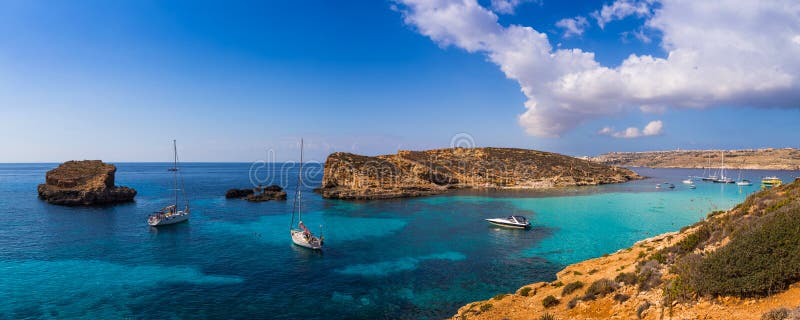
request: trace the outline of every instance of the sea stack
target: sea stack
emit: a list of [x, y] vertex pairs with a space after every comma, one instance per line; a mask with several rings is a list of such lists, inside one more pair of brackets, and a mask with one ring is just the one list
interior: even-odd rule
[[120, 186], [115, 186], [115, 177], [116, 167], [111, 164], [106, 164], [99, 160], [84, 160], [82, 161], [68, 161], [51, 170], [46, 173], [46, 183], [38, 185], [38, 191], [39, 197], [51, 204], [73, 206], [87, 206], [101, 204], [109, 204], [133, 201], [137, 191], [131, 188]]
[[237, 198], [241, 199], [245, 199], [252, 202], [261, 202], [273, 200], [286, 200], [287, 195], [283, 188], [277, 185], [271, 185], [264, 187], [258, 187], [250, 189], [229, 189], [226, 193], [225, 197], [229, 199]]
[[372, 157], [339, 152], [331, 154], [326, 160], [322, 185], [318, 190], [324, 198], [349, 199], [381, 199], [422, 196], [441, 193], [451, 189], [469, 188], [478, 189], [546, 189], [558, 187], [619, 183], [642, 178], [632, 171], [559, 154], [534, 150], [510, 148], [449, 148], [423, 151], [400, 151], [396, 154]]

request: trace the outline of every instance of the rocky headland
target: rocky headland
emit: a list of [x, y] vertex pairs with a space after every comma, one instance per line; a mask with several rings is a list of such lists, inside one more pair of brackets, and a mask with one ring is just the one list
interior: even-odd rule
[[340, 152], [329, 155], [325, 163], [322, 185], [318, 190], [324, 198], [349, 199], [383, 199], [421, 196], [441, 193], [451, 189], [468, 188], [525, 189], [545, 189], [559, 187], [619, 183], [642, 178], [633, 171], [554, 153], [514, 148], [450, 148], [424, 151], [400, 151], [396, 154], [372, 157]]
[[603, 154], [589, 160], [609, 165], [632, 167], [671, 168], [689, 168], [720, 167], [722, 154], [725, 153], [725, 167], [731, 169], [753, 169], [776, 170], [800, 170], [800, 149], [788, 148], [768, 148], [764, 149], [730, 150], [681, 150], [637, 152], [615, 152]]
[[800, 319], [800, 180], [789, 184], [754, 194], [731, 210], [712, 212], [704, 220], [677, 232], [667, 233], [638, 242], [631, 247], [606, 256], [573, 264], [558, 272], [554, 281], [534, 283], [523, 287], [513, 293], [500, 294], [489, 300], [471, 303], [459, 309], [453, 319], [754, 319], [770, 320]]
[[47, 172], [45, 183], [38, 185], [38, 194], [40, 198], [52, 204], [71, 206], [120, 203], [133, 201], [137, 191], [131, 188], [122, 186], [115, 186], [115, 177], [116, 167], [112, 164], [106, 164], [99, 160], [85, 160], [81, 161], [68, 161]]
[[283, 188], [277, 185], [272, 185], [264, 187], [259, 187], [248, 189], [229, 189], [224, 196], [229, 199], [233, 198], [244, 199], [253, 202], [260, 202], [274, 200], [286, 200], [288, 194], [283, 189]]

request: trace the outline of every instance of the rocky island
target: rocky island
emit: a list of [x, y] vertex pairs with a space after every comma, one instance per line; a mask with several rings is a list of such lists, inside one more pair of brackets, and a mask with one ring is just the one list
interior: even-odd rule
[[720, 166], [722, 154], [725, 153], [725, 167], [731, 169], [753, 169], [776, 170], [800, 170], [800, 149], [788, 148], [767, 148], [763, 149], [729, 150], [682, 150], [635, 152], [615, 152], [603, 154], [589, 160], [608, 165], [638, 167], [665, 168], [698, 168], [711, 167], [715, 168]]
[[106, 164], [99, 160], [85, 160], [81, 161], [69, 161], [46, 173], [46, 183], [38, 185], [38, 194], [40, 198], [52, 204], [70, 206], [120, 203], [132, 201], [137, 193], [134, 189], [122, 186], [115, 186], [115, 177], [116, 167], [112, 164]]
[[712, 212], [704, 220], [680, 230], [640, 241], [632, 246], [612, 254], [571, 265], [558, 272], [554, 281], [534, 283], [523, 287], [513, 293], [500, 294], [489, 300], [474, 302], [460, 308], [453, 319], [756, 319], [768, 320], [800, 319], [800, 180], [795, 182], [751, 195], [742, 203], [730, 210]]
[[461, 188], [533, 189], [618, 183], [642, 178], [633, 171], [554, 153], [533, 150], [510, 148], [449, 148], [424, 151], [400, 151], [396, 154], [372, 157], [340, 152], [329, 155], [325, 163], [322, 185], [318, 190], [324, 198], [349, 199], [382, 199], [430, 195]]
[[248, 189], [229, 189], [226, 193], [225, 197], [229, 199], [234, 198], [245, 199], [252, 202], [260, 202], [274, 200], [286, 200], [287, 195], [283, 188], [277, 185], [272, 185], [265, 187], [259, 187]]

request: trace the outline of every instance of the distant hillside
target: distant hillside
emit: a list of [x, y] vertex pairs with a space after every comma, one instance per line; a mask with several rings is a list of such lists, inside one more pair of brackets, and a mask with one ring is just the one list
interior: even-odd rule
[[322, 185], [319, 190], [325, 198], [356, 199], [377, 199], [419, 196], [439, 193], [456, 188], [547, 188], [618, 183], [641, 178], [631, 170], [619, 168], [558, 154], [533, 150], [506, 148], [450, 148], [424, 151], [400, 151], [396, 154], [371, 157], [339, 152], [331, 154], [326, 160]]
[[571, 265], [557, 273], [557, 280], [549, 283], [535, 283], [523, 287], [513, 294], [501, 294], [489, 300], [471, 303], [461, 308], [453, 319], [756, 319], [779, 320], [800, 318], [800, 180], [789, 184], [749, 196], [745, 201], [727, 212], [719, 211], [710, 213], [705, 220], [676, 232], [665, 234], [641, 241], [631, 247], [606, 256]]
[[729, 150], [683, 150], [639, 152], [615, 152], [603, 154], [589, 159], [599, 163], [617, 166], [662, 168], [697, 168], [712, 167], [720, 167], [722, 154], [725, 153], [725, 164], [726, 168], [786, 170], [800, 170], [800, 150], [792, 148], [774, 149]]

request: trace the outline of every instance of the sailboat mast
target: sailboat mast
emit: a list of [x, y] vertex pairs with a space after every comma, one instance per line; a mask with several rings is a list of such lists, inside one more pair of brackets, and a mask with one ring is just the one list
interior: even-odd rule
[[301, 137], [301, 147], [300, 162], [298, 174], [297, 187], [297, 194], [296, 196], [298, 200], [298, 219], [300, 219], [301, 211], [301, 200], [300, 185], [302, 182], [302, 178], [303, 156], [303, 140]]
[[175, 209], [177, 212], [178, 200], [178, 186], [177, 165], [177, 155], [176, 140], [173, 140], [174, 157], [173, 170], [174, 181], [175, 203]]
[[722, 151], [722, 166], [721, 168], [720, 179], [724, 179], [725, 175], [724, 172], [725, 168], [724, 161], [724, 151]]

